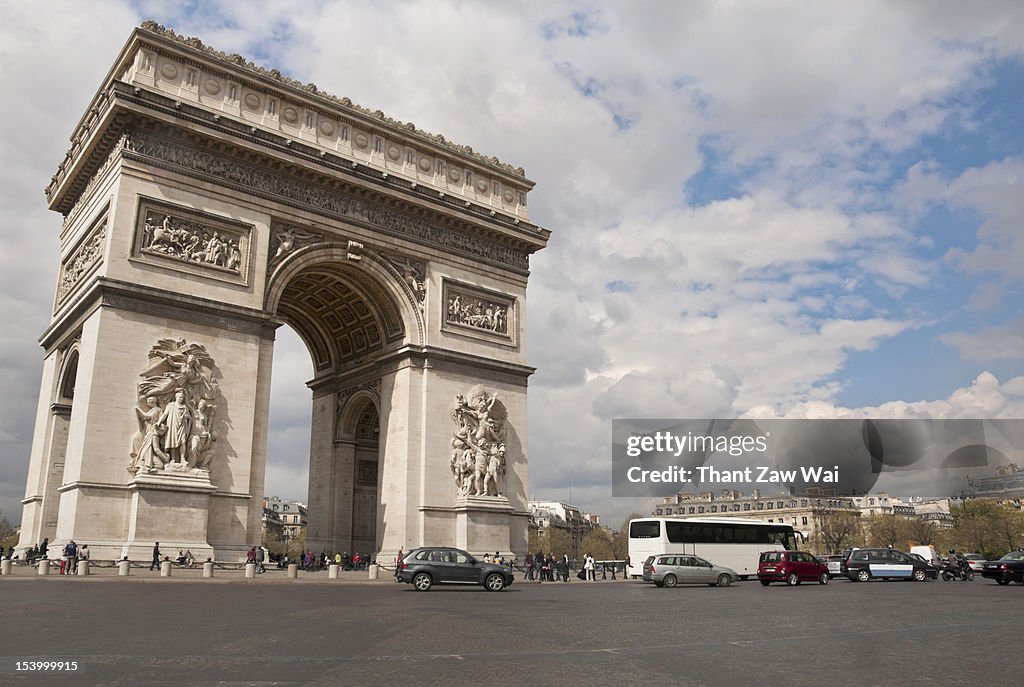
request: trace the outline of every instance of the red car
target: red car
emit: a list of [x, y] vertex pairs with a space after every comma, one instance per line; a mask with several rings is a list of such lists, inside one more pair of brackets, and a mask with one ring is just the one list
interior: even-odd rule
[[810, 553], [795, 551], [770, 551], [760, 554], [757, 576], [762, 586], [767, 586], [772, 582], [784, 582], [788, 585], [795, 586], [804, 581], [815, 581], [823, 585], [828, 583], [831, 577], [826, 564], [822, 563]]

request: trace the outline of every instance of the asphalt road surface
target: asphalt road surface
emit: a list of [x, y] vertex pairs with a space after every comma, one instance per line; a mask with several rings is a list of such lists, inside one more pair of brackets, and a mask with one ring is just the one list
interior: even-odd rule
[[[624, 686], [840, 685], [909, 687], [915, 685], [1016, 685], [1024, 683], [1020, 648], [1024, 587], [1000, 587], [990, 581], [833, 583], [763, 587], [752, 581], [726, 588], [692, 587], [662, 589], [636, 582], [516, 584], [500, 594], [476, 588], [437, 587], [424, 594], [394, 583], [324, 584], [102, 579], [0, 579], [3, 625], [0, 643], [0, 685], [379, 685], [605, 685]], [[77, 661], [76, 672], [17, 671], [17, 661]]]

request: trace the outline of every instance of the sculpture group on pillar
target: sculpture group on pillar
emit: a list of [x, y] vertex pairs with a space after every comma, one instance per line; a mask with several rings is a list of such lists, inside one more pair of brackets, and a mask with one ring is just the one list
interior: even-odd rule
[[138, 430], [131, 439], [129, 472], [133, 474], [163, 471], [208, 473], [212, 446], [216, 439], [213, 427], [217, 406], [213, 403], [220, 389], [212, 376], [215, 363], [201, 344], [189, 344], [183, 339], [160, 339], [150, 352], [150, 365], [139, 375], [143, 378], [138, 385], [138, 405], [135, 409]]
[[507, 411], [495, 394], [488, 395], [481, 385], [476, 385], [467, 396], [457, 395], [451, 414], [457, 428], [451, 441], [452, 453], [450, 465], [459, 496], [502, 496], [506, 471], [505, 422]]

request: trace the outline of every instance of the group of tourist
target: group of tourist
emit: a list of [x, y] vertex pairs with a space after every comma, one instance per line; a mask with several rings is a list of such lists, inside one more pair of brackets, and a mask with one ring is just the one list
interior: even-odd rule
[[[59, 575], [71, 575], [76, 574], [79, 562], [91, 560], [88, 545], [78, 545], [74, 540], [70, 540], [62, 549], [59, 561]], [[28, 565], [34, 565], [40, 560], [48, 559], [49, 551], [49, 539], [45, 537], [42, 542], [31, 547], [25, 551], [23, 559]], [[0, 545], [0, 559], [5, 559], [13, 560], [18, 558], [13, 544], [6, 552]]]
[[[569, 576], [572, 566], [567, 555], [557, 557], [552, 553], [545, 554], [539, 550], [536, 554], [527, 554], [525, 561], [525, 575], [524, 580], [541, 582], [548, 581], [554, 582], [556, 581], [569, 582]], [[586, 553], [583, 560], [583, 567], [578, 571], [577, 576], [580, 580], [596, 581], [596, 564], [592, 555]]]
[[367, 568], [371, 561], [357, 551], [350, 555], [347, 551], [343, 552], [337, 552], [332, 556], [325, 550], [318, 555], [311, 551], [304, 551], [297, 560], [293, 560], [286, 556], [281, 557], [278, 562], [278, 567], [284, 568], [293, 563], [297, 564], [302, 570], [314, 572], [326, 569], [331, 564], [337, 565], [343, 570], [362, 570]]

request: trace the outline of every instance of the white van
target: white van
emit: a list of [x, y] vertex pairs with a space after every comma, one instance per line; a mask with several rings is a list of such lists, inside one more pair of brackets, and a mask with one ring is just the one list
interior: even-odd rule
[[913, 546], [909, 549], [911, 554], [916, 554], [920, 556], [930, 563], [937, 566], [941, 564], [941, 560], [934, 546], [929, 545], [927, 546]]

